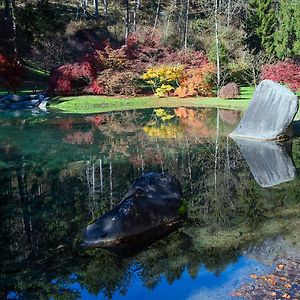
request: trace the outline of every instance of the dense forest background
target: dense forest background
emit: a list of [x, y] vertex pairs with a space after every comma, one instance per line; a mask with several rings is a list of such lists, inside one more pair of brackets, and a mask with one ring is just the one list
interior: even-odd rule
[[[215, 38], [216, 24], [218, 28], [221, 59], [237, 61], [245, 56], [247, 52], [256, 54], [260, 52], [278, 59], [295, 58], [300, 55], [300, 0], [294, 0], [211, 0], [207, 1], [199, 0], [157, 0], [151, 1], [145, 0], [123, 1], [109, 0], [49, 1], [51, 0], [29, 1], [1, 0], [1, 21], [1, 37], [1, 52], [19, 51], [21, 55], [26, 57], [39, 53], [45, 47], [44, 51], [57, 51], [51, 55], [54, 65], [72, 59], [66, 54], [68, 48], [74, 56], [84, 45], [80, 42], [89, 35], [101, 41], [108, 39], [115, 44], [123, 44], [130, 34], [138, 32], [142, 34], [156, 35], [160, 37], [165, 45], [176, 48], [189, 48], [204, 51], [209, 54], [215, 51]], [[71, 48], [67, 46], [72, 39], [74, 43]], [[53, 54], [61, 52], [59, 57]]]
[[[48, 72], [61, 65], [73, 63], [97, 50], [102, 50], [108, 45], [113, 49], [119, 49], [125, 45], [126, 58], [134, 65], [139, 65], [132, 58], [137, 39], [144, 48], [147, 58], [147, 67], [160, 63], [168, 64], [172, 62], [182, 64], [182, 60], [166, 58], [165, 49], [169, 52], [180, 51], [180, 57], [187, 55], [186, 61], [191, 61], [193, 56], [203, 60], [199, 55], [188, 56], [186, 53], [200, 51], [212, 63], [216, 66], [216, 85], [221, 86], [232, 81], [241, 84], [256, 84], [261, 78], [262, 67], [268, 64], [274, 64], [290, 59], [290, 65], [279, 65], [280, 72], [294, 73], [299, 71], [300, 42], [300, 0], [169, 0], [137, 0], [129, 1], [103, 0], [53, 1], [49, 0], [31, 1], [1, 0], [0, 5], [0, 54], [17, 57], [23, 64], [40, 68]], [[109, 63], [120, 66], [123, 62], [119, 52], [106, 52], [102, 55], [109, 59]], [[299, 88], [297, 76], [293, 75], [289, 83], [292, 87]], [[93, 94], [100, 94], [100, 88], [92, 86]], [[102, 82], [106, 81], [112, 75], [107, 73]], [[126, 78], [137, 77], [127, 73]], [[133, 66], [126, 65], [126, 69], [131, 70]], [[146, 68], [140, 65], [139, 71]], [[272, 79], [267, 74], [264, 78]], [[117, 78], [118, 82], [123, 78]]]

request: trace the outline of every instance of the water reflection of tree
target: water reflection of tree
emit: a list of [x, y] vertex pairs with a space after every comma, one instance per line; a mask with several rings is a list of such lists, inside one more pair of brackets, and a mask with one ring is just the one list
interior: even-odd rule
[[[77, 281], [90, 292], [96, 294], [102, 291], [108, 298], [118, 291], [125, 294], [135, 273], [139, 275], [145, 287], [153, 290], [164, 276], [170, 283], [179, 278], [186, 269], [194, 278], [202, 265], [218, 275], [250, 245], [282, 232], [283, 228], [277, 224], [271, 231], [263, 225], [268, 222], [280, 224], [280, 217], [277, 212], [298, 204], [299, 194], [297, 187], [298, 180], [284, 185], [284, 189], [278, 188], [264, 190], [255, 183], [240, 153], [232, 142], [220, 135], [218, 141], [217, 166], [215, 162], [215, 144], [211, 143], [211, 138], [188, 135], [169, 139], [151, 138], [141, 131], [136, 123], [126, 130], [126, 119], [121, 121], [115, 116], [120, 124], [113, 127], [109, 126], [115, 119], [96, 125], [100, 128], [95, 133], [95, 144], [88, 148], [77, 145], [69, 145], [74, 151], [72, 156], [66, 155], [64, 163], [62, 159], [58, 158], [59, 165], [46, 161], [53, 158], [53, 153], [35, 160], [27, 153], [20, 153], [19, 148], [8, 142], [9, 147], [0, 148], [1, 159], [5, 162], [18, 161], [11, 167], [3, 169], [0, 177], [1, 241], [4, 241], [0, 261], [2, 272], [0, 276], [2, 291], [1, 297], [5, 298], [9, 291], [17, 291], [28, 299], [42, 298], [75, 299], [79, 295], [68, 285]], [[113, 185], [113, 202], [117, 202], [135, 179], [144, 171], [161, 171], [162, 169], [178, 178], [182, 184], [185, 196], [188, 203], [188, 219], [182, 227], [167, 237], [151, 246], [148, 250], [136, 255], [134, 259], [122, 259], [104, 250], [99, 249], [91, 251], [80, 250], [79, 245], [82, 240], [82, 231], [91, 219], [91, 198], [92, 196], [94, 217], [98, 216], [111, 207], [111, 181]], [[102, 189], [89, 189], [90, 183], [101, 184], [100, 168], [102, 176]], [[49, 130], [42, 134], [43, 138], [54, 136], [53, 132]], [[298, 163], [298, 151], [295, 156]], [[91, 172], [85, 172], [89, 166]], [[67, 131], [74, 129], [68, 127]]]

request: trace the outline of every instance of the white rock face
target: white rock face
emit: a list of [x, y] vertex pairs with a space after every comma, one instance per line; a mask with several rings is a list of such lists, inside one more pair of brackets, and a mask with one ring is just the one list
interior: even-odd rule
[[253, 98], [250, 103], [249, 106], [236, 129], [229, 136], [250, 139], [269, 140], [273, 140], [286, 135], [289, 126], [293, 120], [298, 110], [299, 102], [297, 96], [287, 88], [270, 80], [263, 80], [258, 86], [255, 91]]

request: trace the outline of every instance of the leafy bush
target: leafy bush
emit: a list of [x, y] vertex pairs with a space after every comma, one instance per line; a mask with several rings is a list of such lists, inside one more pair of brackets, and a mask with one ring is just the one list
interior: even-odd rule
[[133, 96], [139, 93], [140, 91], [139, 87], [136, 84], [136, 79], [140, 75], [133, 71], [127, 70], [120, 70], [108, 69], [101, 72], [97, 78], [98, 84], [103, 87], [104, 94], [109, 95], [120, 95]]
[[159, 97], [165, 97], [169, 95], [174, 89], [174, 87], [170, 85], [166, 84], [162, 84], [162, 86], [156, 89], [156, 90], [155, 94]]
[[159, 66], [147, 69], [146, 73], [141, 77], [146, 83], [150, 85], [155, 93], [159, 96], [163, 96], [168, 93], [173, 89], [179, 86], [179, 81], [183, 73], [184, 67], [182, 66], [159, 65]]
[[165, 65], [166, 64], [176, 64], [183, 65], [187, 68], [199, 68], [209, 63], [207, 56], [201, 51], [191, 51], [193, 50], [186, 51], [180, 50], [182, 51], [168, 52], [164, 60]]
[[180, 82], [180, 86], [175, 90], [175, 95], [181, 97], [204, 96], [213, 96], [212, 88], [213, 90], [213, 81], [212, 79], [215, 72], [215, 66], [209, 63], [199, 68], [191, 69], [186, 71], [182, 78]]
[[77, 94], [84, 91], [89, 87], [98, 91], [99, 91], [94, 84], [93, 81], [96, 76], [96, 71], [94, 67], [87, 61], [82, 61], [82, 62], [71, 64], [67, 64], [59, 67], [55, 69], [51, 72], [50, 77], [49, 92], [53, 93], [68, 94]]
[[[155, 92], [159, 97], [169, 96], [178, 86], [184, 69], [195, 68], [201, 68], [209, 62], [207, 58], [202, 51], [175, 51], [163, 46], [157, 36], [149, 36], [140, 33], [129, 36], [125, 45], [119, 48], [115, 48], [107, 41], [103, 47], [95, 46], [93, 52], [86, 54], [82, 62], [63, 65], [52, 72], [51, 77], [49, 90], [53, 92], [65, 94], [88, 93], [94, 94], [121, 95], [135, 95], [142, 92], [146, 93], [149, 91]], [[154, 67], [149, 68], [149, 66], [158, 65]]]
[[220, 90], [219, 96], [222, 98], [231, 99], [238, 98], [238, 97], [240, 94], [240, 89], [238, 85], [236, 83], [232, 82], [231, 82], [222, 87]]
[[296, 91], [300, 89], [300, 64], [292, 61], [293, 60], [287, 60], [285, 61], [281, 61], [273, 65], [268, 64], [263, 66], [262, 68], [261, 79], [269, 79], [274, 81], [277, 82], [288, 85], [292, 90]]
[[91, 84], [89, 86], [85, 87], [86, 88], [82, 91], [88, 94], [99, 95], [103, 95], [104, 93], [104, 88], [97, 80], [93, 80]]
[[10, 58], [1, 54], [0, 55], [0, 85], [10, 91], [16, 92], [17, 88], [22, 84], [23, 80], [24, 72], [25, 74], [24, 69], [18, 61], [12, 58]]

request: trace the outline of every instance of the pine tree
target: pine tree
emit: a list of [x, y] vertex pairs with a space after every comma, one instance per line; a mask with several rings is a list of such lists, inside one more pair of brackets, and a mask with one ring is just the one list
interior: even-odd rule
[[257, 52], [263, 50], [270, 54], [274, 53], [275, 49], [274, 38], [274, 33], [276, 29], [277, 21], [274, 8], [273, 7], [273, 0], [249, 0], [248, 9], [248, 17], [246, 23], [246, 31], [247, 35], [246, 42], [249, 48]]
[[292, 58], [296, 56], [300, 56], [300, 0], [280, 0], [279, 21], [279, 27], [275, 35], [275, 45], [276, 55], [281, 59], [288, 58]]

